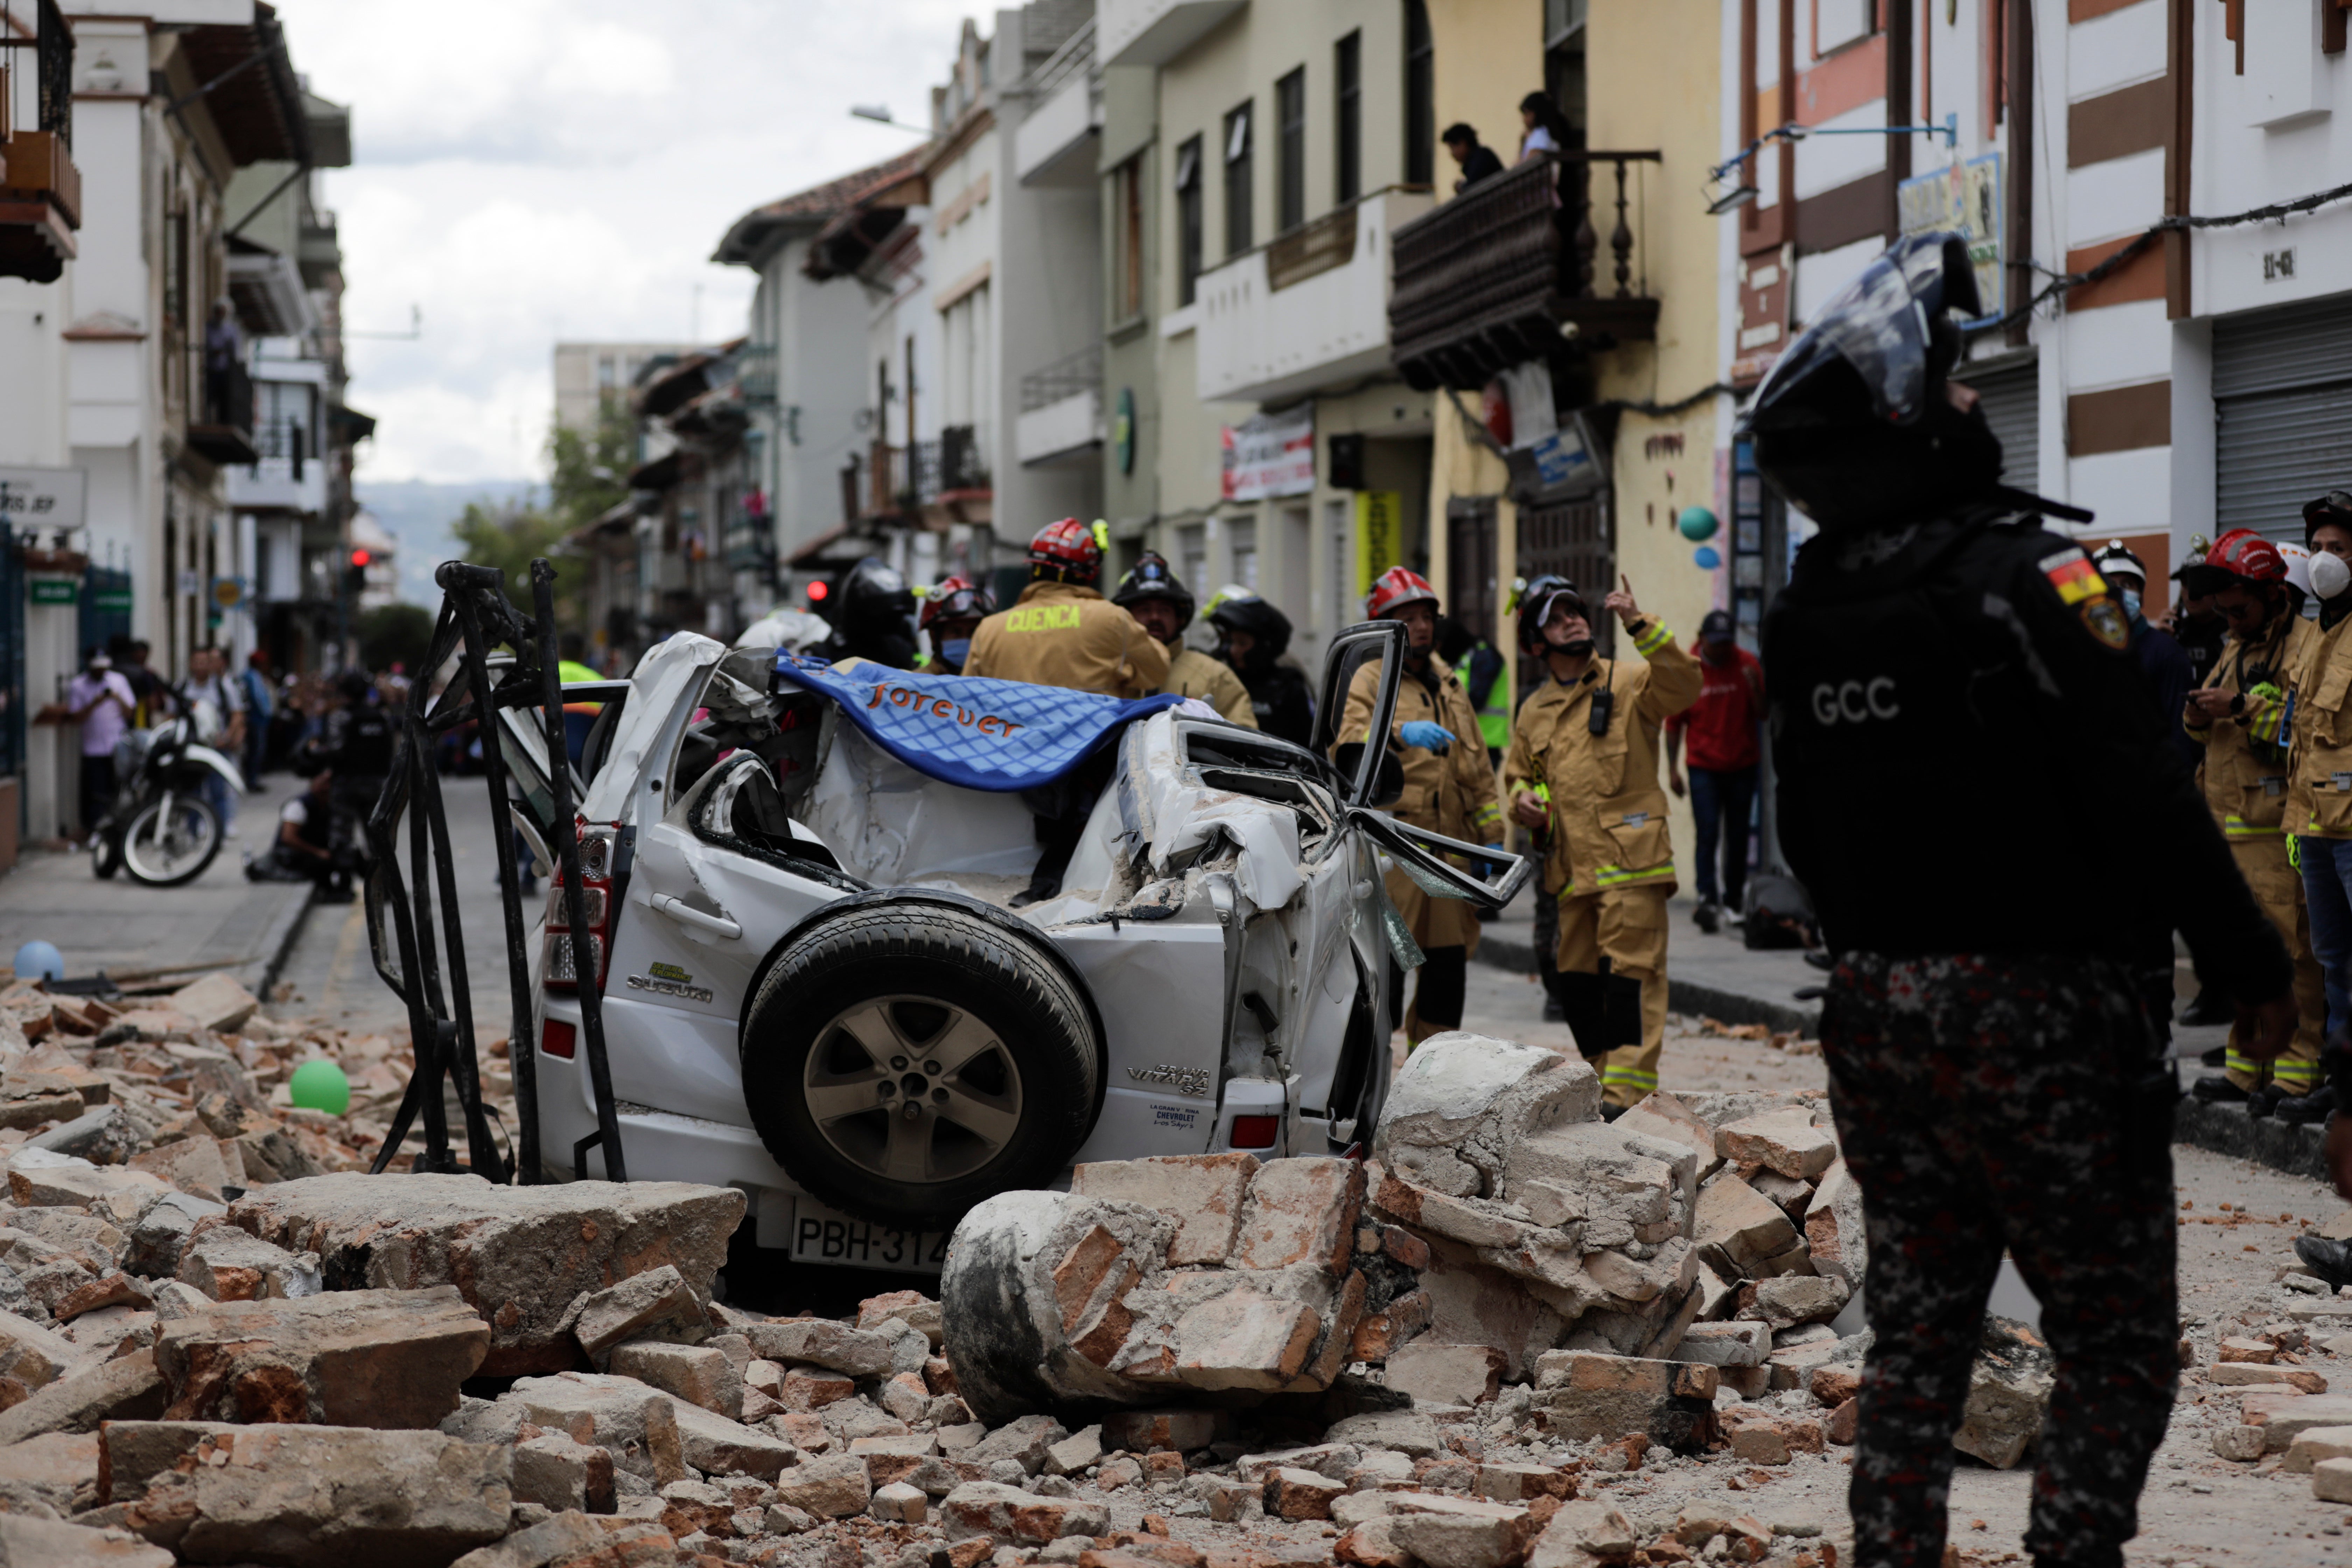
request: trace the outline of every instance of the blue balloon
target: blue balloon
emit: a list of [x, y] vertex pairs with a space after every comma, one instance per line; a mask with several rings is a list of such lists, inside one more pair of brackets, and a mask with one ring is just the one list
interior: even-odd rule
[[34, 940], [23, 943], [15, 953], [14, 965], [16, 978], [57, 980], [64, 977], [64, 967], [61, 954], [54, 945], [45, 941]]
[[1696, 566], [1703, 570], [1713, 571], [1722, 565], [1721, 554], [1713, 546], [1702, 546], [1695, 552], [1693, 559]]

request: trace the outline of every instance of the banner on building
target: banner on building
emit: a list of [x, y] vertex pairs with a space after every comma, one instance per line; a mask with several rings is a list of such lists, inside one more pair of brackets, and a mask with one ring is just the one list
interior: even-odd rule
[[1899, 229], [1904, 236], [1937, 231], [1958, 232], [1966, 237], [1985, 315], [1966, 324], [1972, 326], [1995, 320], [2006, 313], [2006, 268], [2003, 264], [2005, 217], [2001, 154], [1996, 151], [1902, 183], [1897, 187]]
[[1402, 563], [1402, 492], [1383, 490], [1363, 490], [1356, 493], [1356, 595], [1360, 600], [1369, 595], [1373, 580], [1391, 567]]
[[1257, 416], [1241, 425], [1222, 428], [1223, 500], [1240, 501], [1311, 493], [1315, 484], [1314, 405], [1310, 402], [1278, 414]]
[[85, 522], [86, 472], [79, 468], [0, 466], [0, 517], [15, 528], [80, 528]]

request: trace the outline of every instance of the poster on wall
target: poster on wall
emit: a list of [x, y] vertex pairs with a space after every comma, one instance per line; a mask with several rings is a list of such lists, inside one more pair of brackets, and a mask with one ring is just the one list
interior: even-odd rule
[[1310, 402], [1280, 413], [1257, 416], [1241, 425], [1223, 426], [1221, 433], [1223, 454], [1222, 492], [1223, 500], [1240, 501], [1311, 493], [1315, 486], [1314, 405]]
[[1985, 315], [1965, 324], [1973, 326], [1995, 321], [2006, 312], [2006, 270], [2002, 255], [2005, 220], [2000, 153], [1990, 153], [1901, 183], [1897, 188], [1899, 231], [1906, 236], [1941, 230], [1958, 232], [1965, 237]]
[[1356, 596], [1360, 600], [1370, 593], [1373, 581], [1382, 573], [1402, 562], [1402, 492], [1391, 490], [1363, 490], [1356, 493]]

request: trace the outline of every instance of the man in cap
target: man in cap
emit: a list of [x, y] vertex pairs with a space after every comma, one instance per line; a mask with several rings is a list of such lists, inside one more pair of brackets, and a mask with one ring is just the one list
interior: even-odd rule
[[1170, 670], [1159, 691], [1202, 700], [1230, 721], [1254, 730], [1257, 725], [1249, 692], [1233, 668], [1202, 652], [1182, 646], [1181, 639], [1196, 611], [1192, 595], [1174, 574], [1168, 562], [1155, 552], [1144, 552], [1135, 567], [1122, 576], [1111, 602], [1127, 611], [1171, 652]]
[[[1475, 712], [1459, 679], [1434, 653], [1439, 597], [1424, 578], [1399, 565], [1381, 574], [1367, 599], [1366, 618], [1399, 620], [1406, 628], [1408, 643], [1391, 733], [1384, 742], [1402, 764], [1404, 794], [1390, 810], [1398, 820], [1459, 840], [1500, 848], [1501, 819], [1494, 776], [1480, 738]], [[1414, 998], [1403, 1019], [1409, 1045], [1461, 1024], [1466, 980], [1466, 958], [1478, 935], [1478, 920], [1461, 900], [1433, 898], [1399, 869], [1385, 877], [1388, 894], [1424, 956]], [[1383, 677], [1378, 660], [1360, 668], [1350, 680], [1335, 747], [1370, 743], [1369, 729]]]
[[1558, 691], [1521, 706], [1505, 773], [1515, 820], [1548, 837], [1547, 880], [1558, 898], [1559, 936], [1556, 962], [1569, 1020], [1582, 1053], [1598, 1060], [1606, 1110], [1612, 1117], [1656, 1090], [1667, 1003], [1667, 900], [1676, 887], [1666, 799], [1657, 773], [1662, 726], [1699, 698], [1702, 670], [1662, 621], [1640, 610], [1627, 583], [1609, 594], [1602, 608], [1617, 616], [1642, 663], [1601, 658], [1585, 600], [1571, 585], [1528, 595], [1520, 609], [1521, 641], [1538, 645], [1544, 674]]
[[[1664, 730], [1669, 787], [1677, 797], [1689, 793], [1696, 830], [1698, 906], [1693, 916], [1700, 929], [1713, 934], [1727, 906], [1737, 919], [1743, 907], [1750, 826], [1761, 757], [1761, 729], [1766, 714], [1761, 665], [1738, 645], [1731, 615], [1718, 608], [1703, 616], [1698, 633], [1703, 685], [1696, 703], [1667, 718]], [[1687, 734], [1690, 775], [1685, 783], [1681, 759]], [[1721, 846], [1720, 883], [1717, 868], [1717, 845]]]

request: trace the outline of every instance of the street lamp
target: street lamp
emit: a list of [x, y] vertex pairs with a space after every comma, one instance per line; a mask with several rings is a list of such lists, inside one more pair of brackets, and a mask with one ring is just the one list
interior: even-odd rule
[[886, 105], [856, 105], [849, 110], [850, 116], [929, 138], [931, 132], [927, 128], [896, 121]]

